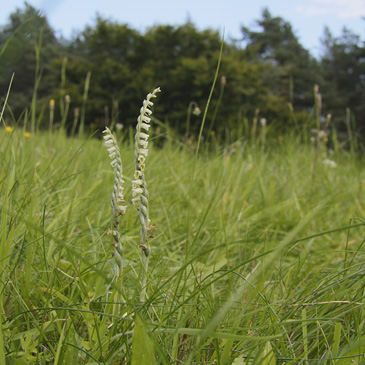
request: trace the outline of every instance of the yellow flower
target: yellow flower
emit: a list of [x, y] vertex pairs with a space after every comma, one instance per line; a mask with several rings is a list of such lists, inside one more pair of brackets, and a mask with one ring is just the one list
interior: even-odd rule
[[11, 133], [13, 130], [14, 129], [10, 126], [6, 126], [6, 128], [5, 128], [7, 133]]
[[25, 138], [30, 138], [31, 137], [31, 133], [27, 132], [25, 132], [24, 135]]

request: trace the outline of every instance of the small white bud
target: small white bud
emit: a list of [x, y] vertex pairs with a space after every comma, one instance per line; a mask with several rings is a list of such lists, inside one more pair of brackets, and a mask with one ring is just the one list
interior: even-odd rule
[[132, 183], [138, 185], [139, 186], [143, 184], [143, 180], [141, 179], [135, 179], [137, 180], [133, 180]]
[[147, 149], [148, 147], [148, 143], [149, 142], [140, 140], [139, 143], [142, 148]]
[[149, 136], [148, 134], [141, 132], [139, 134], [140, 139], [142, 139], [146, 141], [148, 140]]
[[148, 131], [150, 127], [150, 125], [146, 123], [142, 122], [141, 125], [141, 129], [145, 129], [143, 130]]
[[143, 193], [145, 191], [141, 188], [136, 188], [134, 190], [133, 188], [132, 194], [134, 198], [136, 196]]
[[144, 148], [140, 148], [137, 150], [139, 155], [147, 156], [148, 154], [148, 149]]

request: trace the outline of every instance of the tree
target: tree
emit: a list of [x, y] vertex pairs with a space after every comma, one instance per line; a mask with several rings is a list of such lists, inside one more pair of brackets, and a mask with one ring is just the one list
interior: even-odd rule
[[[159, 25], [150, 28], [143, 34], [125, 24], [120, 24], [97, 16], [95, 24], [88, 26], [74, 38], [66, 41], [57, 39], [45, 16], [28, 4], [22, 9], [18, 9], [11, 15], [7, 24], [0, 29], [0, 85], [5, 94], [13, 71], [15, 76], [10, 96], [10, 104], [16, 118], [32, 104], [32, 118], [40, 110], [46, 108], [50, 99], [56, 99], [55, 122], [62, 119], [63, 101], [67, 94], [71, 98], [70, 109], [80, 108], [83, 102], [85, 76], [92, 74], [84, 123], [92, 130], [101, 129], [113, 119], [129, 126], [135, 124], [141, 98], [158, 85], [162, 88], [162, 93], [154, 114], [181, 133], [185, 132], [188, 119], [190, 133], [198, 132], [202, 116], [187, 116], [192, 104], [204, 108], [214, 79], [221, 42], [220, 32], [208, 29], [199, 32], [191, 22], [179, 26]], [[327, 31], [324, 41], [324, 53], [320, 65], [300, 43], [290, 24], [280, 17], [274, 17], [265, 8], [254, 29], [241, 27], [246, 46], [225, 40], [219, 78], [223, 77], [224, 82], [216, 84], [206, 122], [207, 130], [237, 129], [244, 120], [257, 120], [258, 114], [270, 122], [275, 120], [278, 126], [285, 130], [292, 119], [292, 106], [306, 119], [313, 106], [313, 85], [319, 84], [323, 95], [324, 111], [343, 117], [345, 108], [350, 108], [358, 123], [364, 124], [364, 65], [365, 59], [364, 44], [359, 37], [346, 30], [341, 37], [335, 38]], [[34, 86], [41, 76], [41, 81], [37, 90], [38, 104], [34, 102]], [[65, 124], [70, 130], [73, 123], [73, 116], [71, 111]], [[48, 113], [44, 113], [43, 123], [48, 125]]]
[[[91, 79], [86, 118], [86, 123], [90, 125], [95, 129], [103, 127], [113, 111], [121, 113], [122, 120], [128, 120], [133, 116], [134, 121], [136, 112], [132, 105], [138, 105], [139, 98], [146, 93], [145, 88], [142, 92], [135, 76], [140, 70], [143, 57], [138, 58], [135, 52], [142, 40], [140, 34], [126, 25], [121, 25], [98, 16], [95, 26], [87, 26], [70, 44], [68, 48], [69, 59], [67, 66], [67, 77], [65, 93], [69, 94], [75, 106], [81, 106], [84, 85], [83, 81], [87, 73], [91, 72]], [[115, 110], [117, 104], [122, 106], [121, 111]]]
[[345, 112], [346, 108], [349, 108], [355, 117], [358, 127], [365, 130], [365, 42], [361, 40], [359, 36], [344, 28], [341, 36], [337, 37], [333, 36], [328, 28], [326, 28], [322, 42], [323, 46], [323, 55], [321, 61], [322, 70], [324, 81], [322, 90], [323, 96], [323, 104], [327, 113], [331, 113], [335, 122], [344, 128]]
[[15, 74], [9, 99], [9, 104], [17, 120], [24, 110], [30, 106], [34, 93], [34, 88], [37, 82], [36, 77], [47, 76], [39, 83], [38, 94], [39, 97], [48, 97], [55, 86], [48, 82], [49, 78], [49, 74], [53, 72], [52, 66], [52, 61], [58, 51], [59, 43], [47, 21], [46, 17], [29, 4], [25, 3], [24, 9], [18, 9], [10, 15], [8, 23], [0, 29], [0, 86], [1, 90], [7, 90], [12, 74]]
[[296, 109], [303, 109], [308, 110], [313, 104], [313, 85], [320, 82], [319, 68], [316, 61], [307, 50], [303, 48], [298, 39], [294, 33], [290, 24], [280, 17], [273, 17], [267, 8], [262, 11], [262, 18], [256, 21], [256, 25], [260, 28], [257, 32], [246, 27], [242, 27], [243, 39], [247, 42], [246, 53], [249, 58], [254, 62], [264, 62], [272, 64], [274, 66], [270, 71], [270, 75], [265, 77], [273, 94], [279, 95], [286, 101], [291, 103]]
[[163, 91], [155, 115], [160, 114], [175, 128], [184, 130], [187, 110], [189, 103], [193, 100], [202, 105], [206, 100], [213, 79], [220, 46], [220, 38], [218, 33], [208, 30], [200, 32], [190, 23], [178, 27], [168, 26], [156, 26], [148, 29], [144, 35], [126, 26], [98, 17], [95, 26], [86, 28], [71, 44], [69, 48], [70, 57], [67, 68], [67, 91], [75, 102], [81, 102], [82, 90], [82, 81], [88, 71], [92, 72], [87, 118], [93, 124], [93, 128], [101, 128], [105, 123], [105, 105], [110, 109], [113, 101], [118, 101], [120, 108], [120, 117], [125, 125], [134, 125], [138, 111], [135, 106], [140, 104], [141, 97], [156, 86], [160, 86]]

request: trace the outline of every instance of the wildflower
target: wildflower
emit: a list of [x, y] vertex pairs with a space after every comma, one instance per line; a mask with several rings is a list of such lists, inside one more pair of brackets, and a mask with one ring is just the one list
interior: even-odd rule
[[316, 96], [319, 110], [322, 109], [322, 95], [319, 93], [318, 92]]
[[12, 133], [13, 129], [11, 126], [6, 126], [5, 129], [7, 133]]
[[327, 136], [325, 131], [321, 130], [319, 131], [318, 132], [318, 138], [322, 140], [324, 140], [326, 137]]
[[30, 138], [31, 137], [31, 133], [27, 132], [25, 132], [24, 135], [25, 138]]
[[49, 104], [49, 132], [52, 133], [54, 126], [54, 115], [55, 105], [55, 101], [54, 99], [50, 99]]
[[331, 121], [332, 117], [332, 116], [331, 114], [327, 114], [326, 119], [325, 125], [325, 129], [327, 129]]
[[140, 114], [137, 120], [134, 155], [135, 167], [134, 179], [132, 182], [132, 204], [138, 204], [137, 209], [139, 213], [140, 227], [140, 244], [143, 266], [141, 284], [140, 301], [143, 302], [146, 294], [147, 274], [150, 251], [148, 240], [151, 236], [148, 232], [150, 228], [147, 184], [145, 178], [144, 172], [145, 168], [145, 160], [148, 154], [148, 132], [151, 120], [150, 116], [152, 112], [149, 108], [154, 105], [152, 104], [151, 99], [156, 97], [156, 93], [160, 92], [160, 88], [156, 88], [153, 92], [148, 94], [140, 110]]
[[123, 129], [124, 127], [125, 126], [121, 123], [116, 123], [115, 127], [117, 131], [119, 131]]
[[199, 116], [201, 113], [201, 109], [197, 106], [199, 105], [195, 105], [194, 109], [192, 113], [194, 115]]
[[332, 160], [328, 159], [325, 159], [323, 162], [323, 164], [332, 168], [336, 168], [337, 166], [336, 162]]
[[[151, 118], [149, 117], [153, 112], [148, 108], [154, 105], [150, 100], [155, 97], [156, 97], [156, 93], [160, 91], [160, 88], [156, 88], [152, 93], [148, 94], [146, 100], [143, 101], [143, 104], [140, 110], [140, 114], [137, 120], [136, 134], [135, 139], [135, 162], [136, 166], [135, 173], [135, 179], [132, 183], [132, 194], [133, 198], [132, 200], [133, 204], [138, 203], [136, 202], [142, 203], [142, 196], [146, 197], [147, 193], [146, 183], [144, 179], [145, 158], [148, 154], [148, 137], [149, 139], [148, 131], [150, 127], [150, 122]], [[148, 216], [147, 219], [148, 224]]]
[[104, 136], [103, 137], [105, 141], [105, 145], [109, 154], [109, 158], [111, 159], [111, 165], [114, 169], [115, 173], [115, 178], [113, 192], [112, 197], [112, 201], [113, 215], [116, 217], [125, 214], [127, 206], [122, 205], [125, 203], [123, 195], [123, 185], [124, 183], [122, 173], [122, 164], [119, 149], [116, 141], [113, 135], [107, 127], [103, 132]]
[[112, 206], [113, 226], [114, 229], [110, 231], [114, 238], [114, 242], [113, 246], [115, 249], [113, 255], [119, 269], [119, 275], [121, 275], [123, 265], [122, 260], [123, 252], [123, 248], [121, 242], [120, 235], [118, 230], [119, 224], [119, 216], [125, 214], [127, 207], [123, 204], [125, 203], [123, 195], [123, 184], [124, 184], [122, 172], [122, 163], [118, 146], [116, 140], [110, 130], [106, 127], [104, 131], [103, 131], [105, 143], [109, 156], [111, 160], [111, 166], [113, 167], [115, 174], [114, 184], [113, 188], [111, 206]]

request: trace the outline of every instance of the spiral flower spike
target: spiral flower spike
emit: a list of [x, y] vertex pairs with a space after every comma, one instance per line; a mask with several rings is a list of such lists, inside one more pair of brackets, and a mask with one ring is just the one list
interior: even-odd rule
[[104, 136], [103, 136], [108, 153], [111, 160], [111, 165], [115, 173], [111, 204], [112, 208], [113, 224], [112, 230], [110, 231], [114, 239], [113, 247], [114, 245], [114, 251], [113, 255], [117, 264], [120, 276], [122, 272], [122, 262], [123, 250], [119, 230], [119, 217], [125, 214], [127, 207], [123, 204], [125, 203], [123, 193], [124, 190], [123, 185], [124, 184], [122, 170], [122, 163], [117, 142], [110, 130], [106, 127], [103, 132]]
[[137, 205], [137, 209], [139, 213], [139, 219], [141, 227], [140, 232], [140, 245], [143, 265], [142, 280], [142, 286], [140, 296], [140, 301], [143, 302], [145, 298], [148, 266], [150, 251], [151, 250], [148, 242], [149, 236], [148, 231], [151, 229], [149, 215], [149, 207], [148, 200], [149, 198], [145, 176], [145, 161], [148, 154], [148, 142], [150, 125], [152, 110], [149, 108], [153, 106], [151, 99], [156, 97], [158, 92], [160, 92], [160, 88], [156, 88], [153, 92], [148, 94], [140, 110], [140, 114], [137, 120], [134, 154], [135, 166], [134, 180], [132, 182], [132, 204]]

